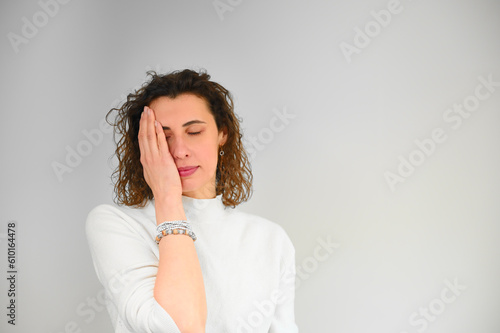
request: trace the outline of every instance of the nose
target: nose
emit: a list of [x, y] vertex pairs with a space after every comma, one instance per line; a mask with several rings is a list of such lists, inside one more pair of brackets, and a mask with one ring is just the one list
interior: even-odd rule
[[178, 137], [171, 137], [168, 141], [169, 150], [174, 159], [182, 159], [187, 157], [190, 155], [189, 150], [187, 146], [185, 141], [182, 138]]

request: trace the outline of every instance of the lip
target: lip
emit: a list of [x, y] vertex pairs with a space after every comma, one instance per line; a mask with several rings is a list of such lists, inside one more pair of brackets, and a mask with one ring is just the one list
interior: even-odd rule
[[198, 166], [188, 166], [186, 167], [179, 167], [178, 170], [180, 176], [183, 177], [187, 177], [191, 175], [198, 170]]

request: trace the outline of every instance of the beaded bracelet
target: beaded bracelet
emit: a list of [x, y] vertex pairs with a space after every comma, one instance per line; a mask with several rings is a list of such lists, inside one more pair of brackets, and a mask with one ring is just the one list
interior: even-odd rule
[[155, 240], [158, 245], [160, 241], [163, 237], [164, 236], [172, 234], [185, 234], [189, 236], [194, 240], [192, 241], [196, 241], [197, 238], [194, 232], [179, 228], [174, 228], [176, 229], [171, 229], [165, 230], [158, 234]]
[[164, 222], [157, 226], [157, 232], [156, 243], [159, 244], [160, 240], [165, 236], [171, 234], [185, 234], [191, 237], [195, 242], [197, 238], [187, 221], [181, 220], [179, 221], [168, 221]]

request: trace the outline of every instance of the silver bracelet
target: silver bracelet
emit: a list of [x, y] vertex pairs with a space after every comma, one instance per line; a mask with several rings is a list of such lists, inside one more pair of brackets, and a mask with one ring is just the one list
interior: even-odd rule
[[171, 234], [185, 234], [191, 237], [195, 242], [197, 238], [187, 221], [181, 220], [175, 221], [166, 221], [157, 226], [157, 230], [156, 243], [159, 244], [160, 240], [165, 236]]
[[182, 227], [186, 227], [190, 230], [191, 230], [191, 226], [187, 221], [183, 220], [178, 220], [174, 221], [166, 221], [157, 226], [157, 233], [159, 233], [166, 229], [174, 226], [177, 227], [177, 226]]

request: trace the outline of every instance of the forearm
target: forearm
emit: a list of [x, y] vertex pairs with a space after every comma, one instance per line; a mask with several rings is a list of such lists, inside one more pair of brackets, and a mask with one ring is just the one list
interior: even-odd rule
[[[188, 235], [169, 235], [162, 238], [159, 245], [159, 265], [154, 290], [154, 296], [157, 302], [168, 312], [182, 332], [204, 332], [207, 314], [206, 298], [203, 278], [199, 261], [193, 241]], [[181, 200], [164, 199], [155, 200], [155, 205], [157, 224], [167, 221], [186, 219]]]

